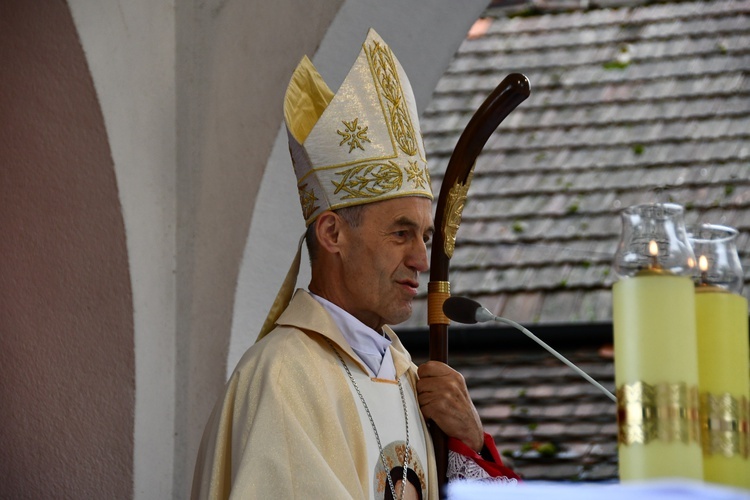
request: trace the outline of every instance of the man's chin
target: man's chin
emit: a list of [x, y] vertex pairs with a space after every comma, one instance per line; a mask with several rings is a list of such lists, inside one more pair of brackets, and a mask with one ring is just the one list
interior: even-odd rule
[[413, 312], [412, 307], [411, 301], [410, 301], [407, 308], [401, 311], [395, 312], [386, 324], [393, 325], [397, 325], [404, 322], [410, 318]]

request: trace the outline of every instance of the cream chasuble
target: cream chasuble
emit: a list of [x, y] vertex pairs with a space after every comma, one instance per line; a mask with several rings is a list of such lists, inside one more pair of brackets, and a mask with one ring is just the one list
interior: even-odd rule
[[[217, 403], [205, 430], [198, 457], [193, 484], [192, 498], [226, 499], [275, 498], [379, 499], [376, 477], [377, 447], [368, 442], [372, 433], [368, 420], [362, 421], [360, 400], [352, 392], [351, 383], [326, 339], [332, 341], [355, 377], [362, 377], [363, 395], [374, 400], [369, 405], [371, 413], [387, 399], [399, 407], [374, 416], [379, 433], [394, 425], [394, 435], [380, 436], [384, 448], [396, 450], [399, 441], [404, 441], [403, 413], [397, 384], [383, 383], [384, 391], [394, 390], [395, 397], [380, 392], [381, 384], [369, 381], [364, 367], [346, 342], [328, 313], [306, 292], [299, 290], [277, 322], [279, 326], [245, 353], [227, 384], [224, 395]], [[425, 448], [416, 452], [427, 485], [437, 485], [432, 444], [415, 400], [416, 367], [394, 333], [386, 327], [386, 332], [393, 342], [391, 350], [397, 375], [401, 377], [409, 412], [410, 445], [421, 441]], [[428, 488], [428, 498], [437, 498], [437, 487]]]

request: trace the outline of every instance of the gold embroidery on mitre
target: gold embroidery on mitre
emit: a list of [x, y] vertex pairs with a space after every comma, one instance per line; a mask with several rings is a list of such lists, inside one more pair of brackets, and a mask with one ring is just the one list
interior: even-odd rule
[[721, 455], [728, 457], [740, 456], [746, 459], [748, 458], [747, 399], [743, 396], [738, 399], [727, 393], [718, 395], [709, 393], [702, 393], [700, 399], [700, 414], [703, 451], [705, 455]]
[[426, 168], [420, 168], [417, 161], [413, 161], [409, 160], [409, 166], [406, 170], [407, 180], [412, 183], [415, 189], [422, 188], [429, 183], [429, 174]]
[[355, 147], [363, 151], [364, 151], [364, 147], [362, 146], [362, 142], [371, 142], [367, 135], [369, 127], [362, 127], [358, 125], [358, 118], [355, 118], [353, 121], [349, 122], [342, 120], [342, 122], [346, 127], [344, 131], [337, 130], [336, 132], [343, 137], [339, 145], [340, 146], [344, 145], [345, 143], [349, 145], [349, 152], [350, 154]]
[[462, 215], [471, 181], [473, 177], [473, 165], [465, 183], [457, 183], [452, 186], [447, 196], [446, 205], [444, 216], [444, 252], [448, 258], [452, 258], [455, 246], [457, 232], [461, 222]]
[[318, 199], [312, 190], [307, 190], [307, 184], [303, 184], [305, 185], [298, 186], [298, 190], [304, 218], [306, 221], [317, 209], [318, 211], [319, 207], [314, 204]]
[[365, 50], [372, 71], [376, 81], [380, 86], [380, 94], [386, 99], [391, 129], [394, 138], [400, 149], [409, 156], [414, 156], [418, 153], [416, 137], [399, 81], [396, 63], [390, 49], [378, 41], [373, 41]]
[[681, 442], [686, 444], [700, 441], [697, 388], [693, 387], [689, 388], [685, 383], [661, 383], [653, 385], [641, 381], [630, 384], [625, 384], [617, 389], [618, 430], [618, 442], [623, 445], [644, 444], [657, 440], [664, 442]]
[[402, 183], [402, 171], [395, 162], [390, 161], [386, 163], [371, 163], [355, 166], [336, 173], [343, 177], [340, 182], [331, 181], [336, 188], [334, 194], [344, 191], [348, 194], [340, 199], [364, 199], [378, 197], [393, 191], [400, 190]]

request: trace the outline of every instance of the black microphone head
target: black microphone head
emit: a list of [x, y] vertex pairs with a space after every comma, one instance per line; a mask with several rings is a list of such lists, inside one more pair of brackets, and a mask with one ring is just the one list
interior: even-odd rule
[[458, 296], [450, 296], [443, 304], [443, 312], [448, 318], [459, 323], [469, 324], [473, 324], [477, 323], [476, 312], [483, 307], [479, 303], [469, 298]]

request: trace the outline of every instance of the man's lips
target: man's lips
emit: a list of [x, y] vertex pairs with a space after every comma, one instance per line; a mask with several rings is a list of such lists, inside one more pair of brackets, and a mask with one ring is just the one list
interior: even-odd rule
[[405, 279], [401, 280], [398, 280], [397, 283], [406, 288], [412, 295], [416, 295], [418, 291], [419, 282], [415, 280], [409, 279]]

